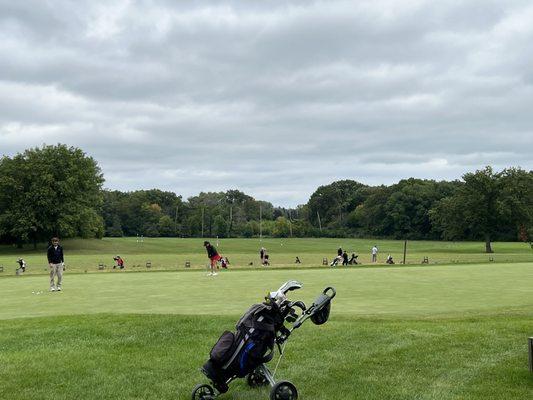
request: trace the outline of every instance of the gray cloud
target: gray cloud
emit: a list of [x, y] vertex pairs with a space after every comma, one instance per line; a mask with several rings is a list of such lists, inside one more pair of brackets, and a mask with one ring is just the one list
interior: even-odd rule
[[372, 184], [391, 183], [406, 177], [457, 179], [462, 173], [490, 164], [500, 168], [517, 164], [531, 170], [533, 82], [533, 6], [527, 1], [494, 2], [477, 0], [464, 2], [396, 1], [190, 2], [125, 0], [111, 3], [102, 1], [0, 2], [0, 154], [12, 155], [29, 147], [60, 142], [81, 147], [101, 164], [108, 188], [126, 190], [156, 187], [189, 196], [202, 191], [236, 188], [279, 205], [303, 204], [318, 185], [349, 178]]

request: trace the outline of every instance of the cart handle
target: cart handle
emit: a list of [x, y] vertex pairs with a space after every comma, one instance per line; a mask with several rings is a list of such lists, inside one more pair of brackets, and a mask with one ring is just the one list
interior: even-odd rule
[[[328, 288], [324, 289], [323, 294], [331, 298], [332, 300], [336, 295], [336, 290], [332, 287], [326, 287]], [[330, 291], [333, 293], [330, 295], [326, 292]]]

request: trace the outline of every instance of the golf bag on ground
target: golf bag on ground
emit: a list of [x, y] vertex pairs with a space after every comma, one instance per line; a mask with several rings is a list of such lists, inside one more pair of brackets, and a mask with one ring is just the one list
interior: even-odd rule
[[[209, 359], [203, 366], [201, 370], [211, 382], [212, 386], [205, 384], [199, 384], [192, 391], [192, 400], [213, 400], [220, 394], [228, 391], [228, 384], [234, 379], [247, 377], [247, 382], [251, 387], [271, 384], [272, 388], [270, 399], [296, 400], [298, 396], [296, 388], [293, 384], [287, 381], [276, 382], [273, 375], [265, 365], [273, 359], [276, 343], [282, 358], [284, 345], [293, 330], [299, 328], [307, 319], [311, 319], [315, 325], [322, 325], [328, 320], [331, 307], [331, 301], [336, 294], [335, 289], [328, 287], [317, 298], [308, 309], [302, 301], [291, 302], [287, 299], [286, 292], [301, 288], [302, 284], [296, 281], [288, 281], [275, 292], [271, 292], [265, 299], [264, 303], [253, 305], [241, 318], [236, 325], [236, 333], [225, 330], [211, 350]], [[284, 326], [284, 322], [292, 323], [290, 330]], [[299, 316], [296, 307], [302, 312]]]
[[222, 393], [226, 392], [228, 388], [226, 381], [232, 377], [244, 377], [260, 365], [271, 361], [274, 355], [274, 346], [277, 332], [285, 329], [283, 325], [284, 317], [282, 311], [276, 305], [254, 304], [236, 324], [236, 333], [225, 331], [211, 350], [209, 360], [203, 365], [203, 372], [213, 383], [215, 387]]

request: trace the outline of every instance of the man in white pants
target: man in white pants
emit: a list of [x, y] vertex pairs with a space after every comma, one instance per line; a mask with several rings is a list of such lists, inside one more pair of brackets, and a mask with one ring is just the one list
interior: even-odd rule
[[[50, 272], [50, 291], [61, 291], [62, 275], [64, 264], [63, 248], [59, 244], [59, 240], [56, 236], [51, 239], [52, 244], [48, 247], [47, 254]], [[57, 286], [55, 283], [55, 278], [57, 275]]]

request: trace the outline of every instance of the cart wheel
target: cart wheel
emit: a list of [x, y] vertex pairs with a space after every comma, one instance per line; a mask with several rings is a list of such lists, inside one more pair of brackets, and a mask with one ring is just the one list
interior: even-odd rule
[[256, 370], [252, 372], [247, 376], [247, 384], [251, 387], [259, 387], [268, 385], [268, 381], [262, 372]]
[[298, 393], [296, 388], [291, 382], [287, 381], [280, 381], [273, 386], [270, 393], [270, 400], [296, 400], [298, 397]]
[[209, 385], [207, 384], [199, 384], [194, 387], [194, 388], [192, 392], [192, 400], [211, 400], [215, 399], [214, 389]]

